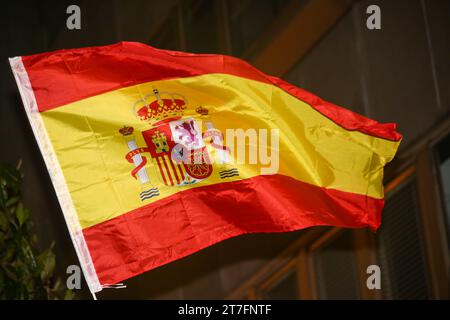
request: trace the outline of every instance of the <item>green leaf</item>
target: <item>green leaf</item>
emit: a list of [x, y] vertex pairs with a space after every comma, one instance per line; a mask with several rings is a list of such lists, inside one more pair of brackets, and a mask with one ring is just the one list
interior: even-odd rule
[[33, 269], [37, 268], [37, 264], [31, 247], [29, 243], [26, 238], [22, 238], [21, 241], [21, 250], [22, 256], [23, 256], [27, 266]]
[[17, 196], [15, 197], [13, 197], [6, 201], [6, 207], [9, 207], [17, 203], [19, 203], [17, 202], [21, 199]]
[[0, 291], [2, 291], [3, 287], [4, 289], [5, 281], [4, 276], [1, 268], [0, 271]]
[[37, 234], [32, 234], [31, 237], [31, 241], [33, 245], [37, 244], [38, 243], [38, 239]]
[[0, 178], [0, 207], [6, 210], [7, 193], [5, 189], [4, 188], [2, 180]]
[[22, 175], [20, 171], [15, 167], [9, 164], [2, 164], [0, 167], [0, 177], [4, 179], [7, 182], [12, 183], [16, 183], [20, 182]]
[[28, 210], [24, 208], [22, 203], [20, 202], [17, 207], [16, 212], [16, 216], [19, 222], [20, 227], [21, 226], [28, 220], [29, 216], [29, 210]]
[[19, 160], [15, 168], [16, 170], [16, 171], [20, 172], [20, 170], [22, 166], [22, 159], [19, 159]]
[[6, 250], [3, 253], [0, 257], [1, 257], [1, 261], [5, 263], [9, 263], [12, 259], [14, 255], [15, 251], [15, 247], [10, 245], [11, 246], [7, 246]]
[[26, 282], [26, 288], [28, 292], [32, 292], [35, 291], [35, 280], [32, 278], [30, 279]]
[[5, 275], [10, 279], [16, 282], [18, 281], [18, 279], [14, 271], [15, 270], [7, 266], [4, 266], [3, 269], [5, 271]]
[[16, 169], [15, 167], [8, 164], [2, 164], [0, 167], [0, 205], [2, 208], [6, 208], [6, 203], [7, 199], [13, 196], [20, 194], [20, 188], [22, 177], [21, 172]]
[[9, 223], [7, 218], [4, 212], [2, 211], [0, 211], [0, 230], [1, 230], [6, 232], [9, 226]]
[[41, 278], [42, 281], [45, 282], [49, 280], [53, 274], [55, 267], [55, 256], [53, 252], [52, 251], [53, 243], [52, 246], [46, 250], [40, 255], [39, 255], [38, 259], [41, 270], [40, 274]]
[[73, 300], [74, 296], [75, 295], [73, 290], [66, 290], [64, 297], [64, 300]]
[[55, 282], [52, 289], [54, 290], [52, 291], [58, 291], [62, 289], [62, 286], [61, 279], [58, 278]]

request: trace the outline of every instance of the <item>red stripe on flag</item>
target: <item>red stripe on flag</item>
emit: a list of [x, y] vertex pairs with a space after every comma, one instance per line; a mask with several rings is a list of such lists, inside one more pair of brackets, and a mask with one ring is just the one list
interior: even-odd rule
[[161, 175], [163, 179], [164, 183], [164, 184], [168, 185], [164, 170], [162, 168], [160, 160], [160, 157], [156, 157], [157, 162], [160, 172]]
[[229, 56], [209, 54], [194, 54], [158, 49], [138, 42], [121, 42], [113, 45], [62, 50], [22, 57], [23, 62], [34, 90], [39, 110], [43, 111], [106, 92], [125, 87], [153, 81], [189, 77], [213, 73], [222, 73], [234, 75], [267, 83], [272, 83], [264, 75], [242, 60]]
[[330, 225], [342, 227], [359, 227], [368, 226], [375, 230], [379, 227], [384, 200], [361, 195], [323, 188], [304, 183], [282, 175], [260, 176], [249, 179], [189, 189], [135, 210], [113, 219], [83, 230], [95, 267], [101, 283], [116, 283], [169, 262], [179, 259], [225, 239], [246, 233], [291, 231], [319, 225]]
[[162, 160], [162, 161], [166, 170], [166, 172], [170, 180], [170, 185], [174, 185], [174, 184], [171, 173], [170, 172], [164, 155], [162, 158], [161, 156]]
[[171, 166], [171, 167], [173, 170], [177, 183], [178, 184], [180, 184], [181, 181], [178, 175], [177, 171], [173, 162], [170, 156], [168, 156], [168, 160]]
[[152, 81], [188, 77], [214, 73], [220, 73], [233, 75], [277, 86], [299, 99], [305, 102], [315, 109], [346, 129], [351, 130], [358, 130], [367, 134], [391, 140], [398, 141], [402, 136], [395, 131], [395, 124], [382, 124], [350, 111], [324, 101], [312, 94], [289, 84], [280, 79], [265, 74], [244, 61], [230, 56], [207, 54], [195, 54], [157, 49], [140, 43], [130, 42], [121, 42], [113, 45], [63, 50], [22, 57], [23, 62], [33, 88], [39, 110], [44, 111], [86, 98], [117, 89]]
[[183, 181], [184, 179], [184, 174], [182, 168], [180, 164], [177, 165], [177, 166], [180, 173], [181, 180]]

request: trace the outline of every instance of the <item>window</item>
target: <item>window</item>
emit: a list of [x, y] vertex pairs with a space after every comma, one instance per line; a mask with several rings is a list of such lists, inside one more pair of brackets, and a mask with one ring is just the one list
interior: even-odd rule
[[263, 299], [278, 300], [282, 299], [287, 300], [294, 300], [298, 299], [299, 295], [297, 281], [297, 274], [294, 269], [290, 270], [279, 279], [270, 285], [263, 293]]
[[437, 144], [437, 148], [436, 149], [439, 168], [439, 172], [442, 196], [442, 200], [444, 208], [446, 214], [447, 236], [450, 248], [450, 183], [450, 135]]
[[259, 283], [255, 288], [255, 298], [275, 300], [294, 300], [299, 299], [299, 285], [298, 262], [297, 257], [291, 256], [281, 264], [280, 267], [265, 275], [260, 279]]
[[426, 274], [427, 274], [423, 239], [423, 235], [420, 226], [419, 207], [415, 176], [411, 176], [399, 185], [388, 194], [385, 207], [383, 211], [383, 221], [379, 231], [378, 240], [378, 249], [381, 271], [382, 288], [381, 289], [383, 298], [388, 299], [426, 299], [430, 297], [430, 292]]
[[344, 231], [338, 235], [330, 242], [322, 248], [314, 252], [314, 264], [317, 279], [318, 299], [358, 299], [358, 280], [356, 276], [356, 270], [352, 231]]

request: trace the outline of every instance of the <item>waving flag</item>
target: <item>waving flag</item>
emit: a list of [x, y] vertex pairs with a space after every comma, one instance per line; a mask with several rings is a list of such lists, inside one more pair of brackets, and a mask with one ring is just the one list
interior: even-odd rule
[[95, 293], [102, 288], [195, 252], [225, 239], [245, 233], [290, 231], [320, 225], [379, 228], [383, 203], [383, 167], [393, 158], [401, 139], [393, 124], [381, 124], [327, 102], [282, 80], [262, 73], [242, 60], [223, 55], [200, 55], [156, 49], [143, 44], [124, 42], [115, 45], [59, 51], [9, 59], [31, 125], [49, 172], [90, 290]]

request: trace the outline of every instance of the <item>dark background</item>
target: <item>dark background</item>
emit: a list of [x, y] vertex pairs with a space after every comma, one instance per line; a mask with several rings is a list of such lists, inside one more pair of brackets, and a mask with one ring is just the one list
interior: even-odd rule
[[[121, 40], [143, 42], [160, 48], [203, 53], [222, 53], [244, 58], [266, 72], [283, 78], [332, 102], [382, 122], [396, 122], [404, 137], [399, 154], [386, 171], [387, 200], [382, 227], [376, 236], [367, 230], [351, 231], [317, 228], [282, 234], [260, 234], [243, 236], [225, 241], [195, 254], [126, 281], [128, 289], [104, 290], [98, 298], [185, 299], [247, 298], [378, 299], [408, 299], [449, 298], [449, 280], [448, 222], [450, 191], [449, 139], [450, 125], [450, 0], [390, 0], [376, 1], [326, 0], [211, 0], [43, 1], [4, 1], [0, 6], [0, 161], [15, 164], [21, 159], [25, 176], [23, 191], [25, 204], [31, 210], [42, 248], [56, 239], [57, 271], [64, 279], [66, 266], [78, 263], [67, 229], [45, 166], [25, 115], [7, 58], [66, 48], [110, 44]], [[369, 291], [365, 286], [367, 264], [380, 264], [382, 271], [382, 290]], [[381, 9], [381, 30], [367, 30], [366, 7], [376, 3]], [[81, 6], [81, 30], [68, 30], [66, 9], [71, 3]], [[76, 298], [90, 298], [87, 289], [83, 286]]]

